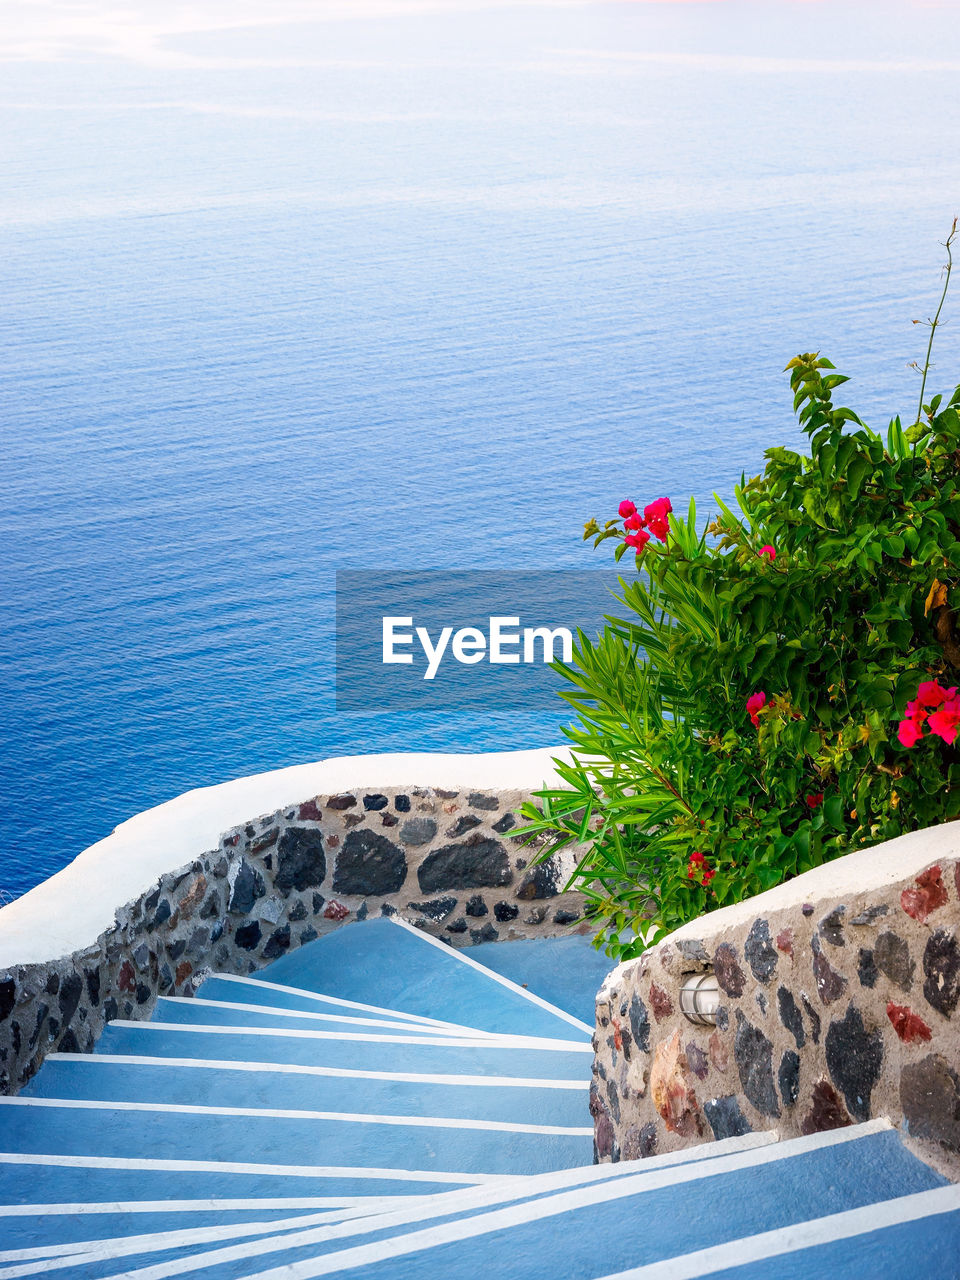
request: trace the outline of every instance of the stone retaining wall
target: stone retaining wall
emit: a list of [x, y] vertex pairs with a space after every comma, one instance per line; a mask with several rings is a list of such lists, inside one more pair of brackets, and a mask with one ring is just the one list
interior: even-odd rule
[[86, 947], [56, 959], [0, 970], [0, 1088], [13, 1093], [35, 1073], [47, 1052], [89, 1052], [107, 1020], [148, 1017], [158, 995], [191, 995], [209, 970], [247, 974], [345, 922], [395, 913], [456, 947], [582, 929], [583, 897], [561, 892], [574, 858], [530, 866], [534, 852], [509, 833], [518, 825], [517, 808], [528, 796], [520, 791], [404, 789], [321, 795], [226, 831], [217, 848], [165, 874], [149, 890], [117, 910], [114, 924]]
[[[755, 1130], [774, 1128], [789, 1138], [886, 1115], [920, 1145], [922, 1153], [955, 1179], [960, 1176], [960, 822], [854, 854], [744, 904], [707, 915], [611, 973], [598, 996], [592, 1107], [599, 1160], [631, 1159]], [[679, 991], [686, 977], [713, 967], [721, 993], [716, 1027], [693, 1025], [679, 1010]], [[884, 871], [874, 876], [873, 855]]]

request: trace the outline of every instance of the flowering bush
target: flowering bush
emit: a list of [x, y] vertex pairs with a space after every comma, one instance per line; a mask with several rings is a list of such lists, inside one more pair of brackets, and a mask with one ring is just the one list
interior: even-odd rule
[[808, 451], [769, 449], [764, 473], [737, 488], [735, 510], [719, 503], [720, 516], [701, 531], [693, 502], [684, 518], [662, 497], [640, 509], [632, 499], [621, 502], [618, 519], [587, 523], [584, 539], [615, 542], [617, 559], [632, 553], [637, 572], [621, 578], [621, 610], [595, 642], [580, 632], [563, 694], [578, 720], [568, 729], [576, 763], [559, 765], [563, 785], [542, 792], [525, 810], [528, 836], [546, 837], [542, 857], [571, 842], [588, 845], [572, 881], [587, 894], [608, 954], [627, 957], [702, 912], [755, 894], [844, 852], [960, 815], [960, 648], [956, 612], [960, 599], [960, 386], [948, 401], [935, 395], [906, 429], [896, 417], [882, 436], [832, 399], [844, 379], [819, 354], [803, 354], [786, 366]]

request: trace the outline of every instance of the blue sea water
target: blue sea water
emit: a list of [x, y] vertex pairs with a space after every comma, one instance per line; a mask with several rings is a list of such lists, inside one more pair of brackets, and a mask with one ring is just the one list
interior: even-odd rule
[[[876, 425], [914, 410], [926, 333], [911, 325], [935, 307], [943, 240], [960, 203], [960, 40], [956, 4], [498, 3], [493, 0], [369, 0], [216, 5], [53, 3], [16, 7], [0, 38], [0, 289], [3, 319], [0, 440], [1, 888], [15, 894], [44, 878], [128, 816], [192, 787], [333, 754], [401, 749], [502, 750], [557, 742], [564, 706], [530, 717], [503, 709], [337, 712], [332, 695], [335, 570], [590, 568], [596, 564], [579, 540], [585, 518], [612, 515], [621, 497], [710, 500], [761, 466], [765, 447], [797, 439], [783, 366], [798, 350], [823, 349], [852, 379], [846, 400]], [[932, 384], [952, 388], [960, 378], [960, 319], [941, 334]]]

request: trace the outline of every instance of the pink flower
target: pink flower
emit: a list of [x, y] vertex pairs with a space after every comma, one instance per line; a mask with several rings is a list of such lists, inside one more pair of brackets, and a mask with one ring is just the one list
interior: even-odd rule
[[766, 557], [772, 563], [776, 558], [776, 551], [772, 544], [765, 544], [758, 553], [759, 557]]
[[762, 707], [766, 704], [767, 696], [764, 691], [759, 691], [751, 695], [746, 702], [746, 709], [755, 727], [759, 725], [759, 718], [758, 713]]
[[822, 805], [824, 797], [824, 793], [812, 793], [805, 796], [806, 803], [812, 810]]
[[960, 726], [960, 699], [952, 698], [930, 714], [928, 724], [931, 731], [939, 736], [949, 744], [953, 744]]
[[624, 540], [627, 546], [634, 548], [638, 554], [641, 552], [646, 544], [650, 539], [650, 534], [643, 530], [634, 534], [628, 535]]
[[669, 530], [669, 514], [673, 509], [669, 498], [663, 497], [647, 505], [644, 509], [644, 519], [653, 534], [661, 541], [665, 541]]
[[909, 748], [913, 747], [922, 736], [922, 730], [912, 718], [906, 718], [899, 723], [897, 738], [904, 747]]
[[619, 515], [623, 518], [627, 518], [635, 515], [637, 510], [636, 506], [631, 500], [623, 500], [618, 507]]
[[636, 513], [624, 519], [624, 528], [630, 530], [641, 530], [644, 526], [644, 520]]
[[908, 703], [905, 709], [905, 718], [912, 720], [918, 728], [921, 728], [927, 717], [927, 711], [918, 698]]
[[945, 689], [940, 686], [938, 681], [921, 682], [918, 688], [917, 702], [926, 708], [934, 709], [941, 706], [949, 699], [954, 698], [957, 692], [957, 688]]
[[690, 856], [689, 860], [691, 864], [703, 864], [705, 860], [703, 852], [695, 851]]

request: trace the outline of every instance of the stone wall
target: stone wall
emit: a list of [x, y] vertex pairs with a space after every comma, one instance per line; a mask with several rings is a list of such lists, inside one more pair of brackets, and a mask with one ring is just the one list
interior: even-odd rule
[[531, 866], [532, 851], [511, 833], [518, 824], [517, 809], [526, 795], [518, 791], [408, 789], [320, 795], [226, 831], [216, 848], [165, 874], [145, 892], [116, 911], [114, 924], [83, 948], [50, 960], [0, 969], [0, 1086], [12, 1093], [35, 1073], [47, 1052], [89, 1052], [107, 1020], [148, 1017], [158, 995], [191, 995], [210, 970], [248, 974], [343, 923], [396, 913], [456, 947], [585, 928], [581, 895], [561, 892], [574, 858]]
[[[922, 1153], [954, 1178], [960, 1177], [960, 822], [851, 855], [744, 904], [705, 916], [611, 973], [598, 996], [592, 1102], [599, 1160], [632, 1159], [754, 1130], [776, 1128], [783, 1137], [813, 1133], [885, 1115], [902, 1128]], [[679, 991], [686, 977], [713, 967], [721, 1002], [715, 1027], [694, 1025], [679, 1010]]]

